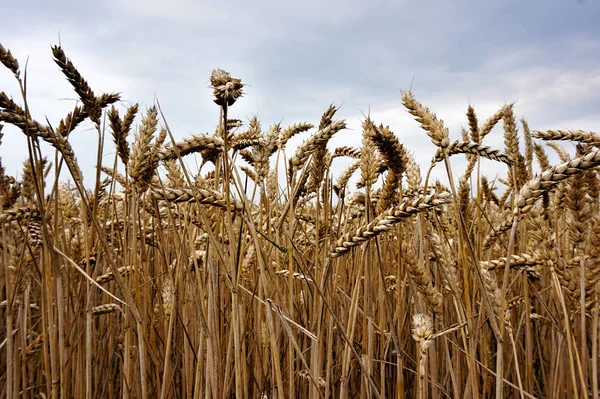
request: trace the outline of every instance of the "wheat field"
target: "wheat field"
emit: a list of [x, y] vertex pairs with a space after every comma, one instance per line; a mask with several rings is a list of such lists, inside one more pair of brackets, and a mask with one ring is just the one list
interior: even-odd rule
[[[429, 168], [424, 171], [388, 126], [364, 116], [361, 148], [327, 146], [332, 136], [348, 128], [333, 104], [312, 122], [263, 127], [257, 117], [245, 122], [235, 119], [236, 102], [245, 94], [244, 82], [217, 68], [209, 76], [215, 104], [215, 131], [176, 140], [158, 103], [144, 110], [136, 104], [123, 108], [119, 95], [95, 93], [60, 46], [52, 47], [52, 58], [78, 96], [78, 105], [60, 121], [35, 121], [30, 115], [23, 69], [8, 49], [0, 45], [0, 62], [17, 81], [20, 93], [0, 93], [0, 125], [16, 125], [29, 147], [20, 175], [8, 176], [0, 163], [0, 319], [0, 393], [6, 398], [481, 398], [599, 398], [598, 348], [600, 253], [600, 134], [578, 130], [531, 131], [525, 119], [516, 121], [514, 104], [500, 104], [497, 112], [480, 120], [473, 106], [465, 106], [465, 129], [454, 133], [409, 91], [401, 92], [404, 108], [437, 148]], [[84, 178], [69, 139], [84, 120], [93, 123], [97, 138], [97, 174]], [[481, 159], [500, 163], [505, 173], [498, 179], [485, 175]], [[504, 149], [491, 148], [484, 143], [487, 134], [503, 134]], [[114, 143], [116, 151], [111, 163], [103, 164], [106, 141]], [[465, 170], [453, 170], [450, 157], [467, 157]], [[286, 143], [296, 135], [305, 139], [295, 150], [286, 153]], [[342, 173], [332, 173], [337, 157], [351, 161]], [[429, 177], [433, 166], [444, 170], [448, 179], [435, 181]], [[198, 157], [198, 168], [190, 168], [185, 158]], [[549, 154], [561, 161], [552, 166]], [[41, 142], [51, 145], [44, 154]]]

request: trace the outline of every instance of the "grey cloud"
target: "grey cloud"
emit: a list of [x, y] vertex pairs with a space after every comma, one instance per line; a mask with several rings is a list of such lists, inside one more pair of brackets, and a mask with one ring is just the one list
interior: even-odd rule
[[[575, 2], [552, 1], [452, 2], [367, 1], [251, 2], [235, 1], [216, 7], [207, 2], [180, 0], [167, 6], [164, 2], [132, 0], [87, 5], [69, 0], [51, 6], [40, 3], [36, 8], [3, 4], [0, 10], [10, 16], [2, 41], [23, 61], [30, 55], [30, 103], [34, 117], [56, 123], [73, 107], [74, 93], [51, 59], [50, 45], [58, 43], [59, 32], [66, 52], [96, 91], [121, 91], [125, 103], [140, 102], [143, 110], [157, 97], [177, 138], [193, 133], [214, 131], [219, 111], [212, 102], [207, 80], [212, 68], [222, 67], [249, 84], [245, 95], [232, 110], [232, 116], [247, 120], [257, 113], [264, 127], [283, 120], [283, 125], [305, 120], [315, 123], [329, 103], [343, 105], [338, 115], [347, 119], [352, 132], [339, 132], [331, 146], [345, 144], [360, 145], [360, 119], [370, 110], [376, 122], [387, 124], [426, 167], [434, 151], [429, 139], [402, 107], [399, 91], [408, 89], [414, 77], [414, 95], [448, 124], [455, 139], [466, 122], [465, 113], [468, 103], [474, 104], [482, 122], [506, 102], [516, 101], [517, 116], [526, 118], [533, 128], [565, 127], [597, 129], [595, 116], [600, 102], [598, 59], [600, 52], [599, 27], [600, 5], [590, 2], [580, 6]], [[96, 139], [88, 124], [76, 131], [71, 139], [87, 176], [93, 174], [94, 155], [89, 149]], [[0, 153], [9, 170], [19, 169], [22, 158], [24, 138], [21, 133], [5, 137]], [[1, 71], [0, 90], [17, 93], [8, 73]], [[489, 144], [503, 149], [501, 131], [487, 137]], [[457, 158], [457, 171], [463, 166]]]

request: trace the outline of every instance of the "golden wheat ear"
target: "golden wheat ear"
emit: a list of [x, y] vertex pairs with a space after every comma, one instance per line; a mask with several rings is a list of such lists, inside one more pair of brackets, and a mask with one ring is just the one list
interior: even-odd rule
[[437, 147], [444, 148], [449, 145], [449, 131], [444, 125], [442, 120], [438, 120], [437, 116], [426, 107], [416, 100], [411, 92], [402, 92], [402, 100], [405, 107], [411, 115], [415, 116], [415, 119], [420, 123], [422, 128], [425, 130], [432, 141]]
[[149, 108], [145, 116], [142, 120], [136, 135], [129, 162], [128, 172], [134, 183], [144, 188], [148, 186], [155, 171], [155, 167], [151, 158], [151, 142], [157, 129], [158, 121], [158, 112], [155, 106]]
[[100, 108], [96, 102], [96, 96], [86, 81], [78, 71], [74, 64], [67, 58], [63, 49], [59, 46], [52, 46], [52, 51], [55, 63], [57, 64], [79, 97], [83, 104], [92, 121], [99, 123], [100, 115]]
[[335, 248], [330, 256], [335, 258], [340, 256], [354, 248], [379, 235], [390, 230], [394, 225], [411, 216], [448, 203], [452, 200], [449, 193], [445, 192], [441, 192], [413, 199], [408, 199], [404, 201], [399, 205], [391, 208], [380, 214], [371, 222], [366, 225], [362, 226], [355, 231], [348, 233], [337, 241]]
[[227, 72], [221, 69], [216, 69], [212, 71], [210, 79], [211, 85], [213, 87], [214, 99], [213, 101], [218, 105], [222, 106], [226, 104], [229, 106], [233, 105], [239, 97], [243, 96], [243, 89], [244, 85], [242, 84], [240, 79], [234, 78]]
[[547, 169], [538, 176], [526, 183], [521, 190], [515, 204], [514, 211], [515, 215], [522, 215], [532, 208], [535, 203], [543, 193], [551, 190], [561, 181], [600, 165], [600, 149], [586, 155]]
[[18, 78], [20, 77], [20, 72], [18, 60], [11, 54], [10, 50], [6, 49], [0, 42], [0, 62], [7, 68]]
[[308, 139], [304, 141], [300, 147], [296, 151], [294, 156], [289, 160], [290, 168], [290, 176], [303, 167], [307, 160], [313, 153], [323, 142], [327, 142], [336, 133], [346, 128], [346, 123], [342, 120], [336, 121], [316, 133]]
[[283, 130], [279, 138], [280, 144], [278, 145], [282, 148], [284, 148], [288, 141], [293, 137], [298, 134], [308, 131], [314, 127], [312, 124], [305, 122], [301, 122], [292, 125]]
[[434, 162], [442, 162], [445, 156], [451, 156], [457, 154], [466, 154], [477, 155], [492, 160], [504, 163], [510, 166], [513, 162], [513, 158], [509, 155], [505, 154], [500, 151], [487, 146], [485, 146], [473, 141], [455, 141], [443, 150], [438, 148], [434, 157]]
[[578, 142], [585, 143], [593, 145], [597, 147], [600, 146], [600, 135], [596, 133], [587, 131], [579, 130], [549, 130], [545, 131], [533, 131], [533, 137], [538, 139], [550, 141], [551, 140], [556, 140]]
[[469, 104], [467, 111], [467, 118], [470, 130], [470, 137], [473, 142], [480, 143], [480, 135], [478, 119], [474, 108]]
[[159, 155], [159, 159], [164, 161], [169, 160], [175, 160], [180, 156], [182, 157], [187, 155], [205, 150], [211, 150], [222, 151], [224, 147], [224, 143], [222, 139], [214, 135], [202, 134], [194, 135], [172, 145], [168, 145], [162, 148]]

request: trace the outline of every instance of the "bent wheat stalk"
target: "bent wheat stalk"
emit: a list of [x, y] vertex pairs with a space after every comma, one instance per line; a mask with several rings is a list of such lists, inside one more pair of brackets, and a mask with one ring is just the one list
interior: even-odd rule
[[[227, 199], [223, 195], [212, 190], [197, 188], [193, 189], [188, 189], [182, 188], [178, 189], [165, 187], [161, 189], [156, 188], [152, 188], [151, 191], [152, 196], [157, 199], [176, 203], [197, 201], [201, 204], [205, 204], [223, 208], [227, 208]], [[243, 210], [243, 205], [237, 201], [231, 199], [230, 202], [232, 206], [236, 210]]]
[[451, 202], [451, 195], [447, 192], [443, 192], [425, 196], [410, 200], [406, 200], [399, 205], [391, 208], [381, 214], [371, 222], [361, 227], [352, 233], [349, 233], [339, 239], [334, 250], [330, 255], [333, 258], [338, 257], [347, 252], [352, 248], [361, 244], [389, 230], [396, 224], [404, 219], [416, 214], [447, 203]]
[[455, 141], [446, 148], [444, 149], [438, 148], [433, 161], [436, 162], [441, 162], [444, 158], [445, 154], [449, 156], [462, 153], [477, 155], [492, 160], [502, 162], [508, 165], [512, 164], [513, 160], [510, 156], [492, 148], [472, 141]]
[[520, 216], [528, 212], [543, 193], [551, 190], [561, 181], [595, 167], [600, 166], [600, 150], [598, 150], [572, 160], [550, 168], [546, 170], [525, 184], [520, 191], [515, 203], [513, 212], [516, 216]]
[[217, 136], [205, 134], [201, 134], [197, 135], [194, 135], [172, 145], [167, 146], [162, 149], [159, 154], [159, 160], [172, 160], [177, 159], [177, 151], [182, 157], [189, 154], [202, 151], [203, 150], [215, 150], [222, 151], [224, 144], [223, 140]]
[[590, 144], [596, 146], [600, 146], [600, 135], [593, 132], [589, 132], [581, 130], [550, 130], [546, 131], [533, 131], [533, 137], [543, 140], [551, 140], [572, 141], [585, 143]]
[[348, 146], [343, 146], [341, 147], [337, 147], [334, 151], [333, 156], [332, 154], [332, 159], [339, 157], [347, 157], [356, 159], [360, 159], [361, 157], [361, 150], [362, 149]]
[[289, 160], [290, 170], [290, 177], [303, 166], [312, 153], [322, 144], [328, 142], [331, 137], [336, 133], [346, 128], [346, 124], [344, 120], [338, 120], [340, 121], [335, 121], [312, 136], [303, 143], [296, 151], [295, 155]]

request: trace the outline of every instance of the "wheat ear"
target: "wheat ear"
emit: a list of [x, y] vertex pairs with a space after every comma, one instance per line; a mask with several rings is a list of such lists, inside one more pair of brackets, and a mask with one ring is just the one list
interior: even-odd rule
[[222, 151], [224, 144], [223, 139], [220, 138], [214, 135], [204, 134], [200, 134], [196, 135], [193, 135], [173, 145], [169, 145], [165, 147], [159, 152], [159, 160], [168, 160], [177, 159], [177, 151], [181, 157], [182, 156], [208, 149]]
[[[163, 189], [153, 188], [151, 191], [153, 197], [160, 200], [164, 200], [175, 203], [188, 202], [198, 202], [201, 204], [205, 204], [223, 208], [227, 208], [227, 200], [223, 195], [212, 190], [196, 188], [194, 190], [188, 189], [165, 188]], [[238, 210], [242, 210], [244, 205], [232, 199], [231, 203], [234, 208]]]
[[348, 233], [337, 241], [336, 246], [330, 257], [337, 257], [347, 252], [352, 248], [361, 244], [389, 230], [396, 224], [404, 219], [416, 214], [447, 203], [451, 202], [451, 195], [447, 192], [442, 192], [412, 199], [406, 200], [397, 206], [393, 207], [382, 213], [370, 223], [359, 228], [354, 232]]
[[600, 146], [600, 135], [597, 133], [579, 130], [549, 130], [545, 131], [533, 131], [533, 137], [543, 140], [549, 140], [572, 141], [590, 144], [596, 146]]
[[550, 168], [546, 170], [525, 184], [520, 191], [513, 211], [515, 215], [520, 215], [525, 213], [531, 209], [537, 200], [543, 193], [551, 190], [560, 182], [570, 177], [600, 165], [600, 150], [598, 150], [572, 160]]
[[438, 148], [433, 160], [435, 162], [441, 162], [444, 158], [445, 154], [449, 156], [462, 153], [478, 155], [491, 160], [502, 162], [508, 165], [512, 164], [513, 160], [512, 157], [490, 147], [471, 141], [455, 141], [445, 149]]
[[411, 115], [416, 116], [416, 120], [420, 123], [422, 128], [427, 131], [428, 136], [429, 136], [434, 144], [438, 147], [444, 148], [449, 145], [449, 131], [444, 125], [442, 120], [438, 120], [435, 114], [416, 100], [411, 92], [403, 92], [402, 97], [403, 103]]

